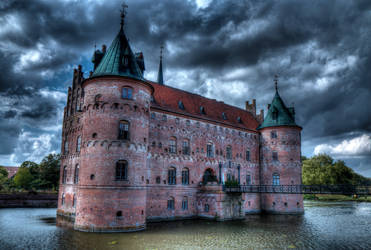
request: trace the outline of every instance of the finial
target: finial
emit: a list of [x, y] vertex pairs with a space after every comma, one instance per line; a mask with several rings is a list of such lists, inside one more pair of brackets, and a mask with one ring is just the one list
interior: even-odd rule
[[163, 51], [163, 47], [164, 49], [163, 45], [161, 45], [160, 50], [160, 58], [162, 61]]
[[275, 89], [277, 93], [278, 90], [278, 77], [280, 77], [276, 74], [274, 77]]
[[121, 20], [120, 24], [122, 29], [124, 25], [124, 20], [127, 13], [126, 9], [128, 8], [128, 4], [127, 6], [124, 1], [121, 6], [122, 7], [120, 13]]

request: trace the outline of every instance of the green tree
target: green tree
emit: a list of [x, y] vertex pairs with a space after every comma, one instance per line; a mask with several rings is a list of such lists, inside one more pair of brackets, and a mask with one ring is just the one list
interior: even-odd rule
[[49, 154], [48, 156], [44, 157], [39, 166], [39, 178], [40, 180], [39, 187], [43, 189], [56, 189], [58, 186], [60, 167], [60, 155], [58, 154]]
[[0, 166], [0, 190], [4, 188], [4, 184], [7, 182], [8, 178], [8, 172], [4, 167]]
[[34, 178], [30, 171], [30, 168], [29, 168], [25, 166], [21, 166], [18, 171], [14, 178], [14, 182], [17, 188], [23, 188], [29, 190], [31, 189], [31, 183], [34, 179]]

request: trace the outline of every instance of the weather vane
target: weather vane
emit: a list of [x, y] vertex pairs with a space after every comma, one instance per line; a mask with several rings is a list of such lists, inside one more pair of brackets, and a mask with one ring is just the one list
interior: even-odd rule
[[120, 13], [121, 13], [120, 17], [121, 15], [121, 27], [125, 26], [124, 25], [124, 20], [127, 13], [126, 9], [128, 8], [128, 4], [127, 6], [125, 3], [124, 1], [121, 6], [122, 7]]
[[280, 77], [276, 74], [274, 77], [275, 89], [277, 92], [278, 90], [278, 77]]

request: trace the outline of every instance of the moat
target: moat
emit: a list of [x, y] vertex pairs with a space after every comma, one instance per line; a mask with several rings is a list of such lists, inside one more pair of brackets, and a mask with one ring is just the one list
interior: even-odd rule
[[0, 209], [0, 249], [286, 249], [292, 248], [319, 249], [371, 249], [371, 203], [341, 202], [323, 202], [305, 201], [305, 214], [301, 216], [253, 215], [247, 216], [245, 220], [241, 221], [218, 222], [202, 220], [194, 220], [157, 223], [148, 223], [146, 231], [131, 233], [86, 233], [56, 226], [56, 209]]

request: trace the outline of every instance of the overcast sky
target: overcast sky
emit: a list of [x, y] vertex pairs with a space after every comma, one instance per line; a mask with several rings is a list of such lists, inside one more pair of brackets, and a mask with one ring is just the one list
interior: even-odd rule
[[[127, 0], [128, 6], [125, 31], [135, 52], [143, 51], [146, 67], [145, 78], [156, 81], [160, 47], [164, 43], [165, 84], [226, 102], [243, 108], [246, 100], [257, 99], [258, 109], [264, 108], [272, 100], [274, 93], [273, 76], [278, 73], [280, 94], [288, 106], [295, 105], [298, 124], [303, 127], [302, 137], [303, 155], [310, 156], [320, 153], [328, 153], [337, 159], [342, 159], [356, 171], [371, 178], [371, 1], [322, 1], [292, 1], [288, 0], [272, 1], [162, 0]], [[73, 69], [80, 63], [86, 76], [93, 66], [90, 61], [96, 44], [99, 49], [103, 43], [109, 46], [119, 29], [121, 1], [66, 0], [62, 1], [32, 0], [17, 1], [1, 0], [0, 5], [0, 137], [0, 165], [18, 165], [26, 160], [39, 161], [48, 153], [60, 151], [62, 117], [68, 88], [71, 84]]]

